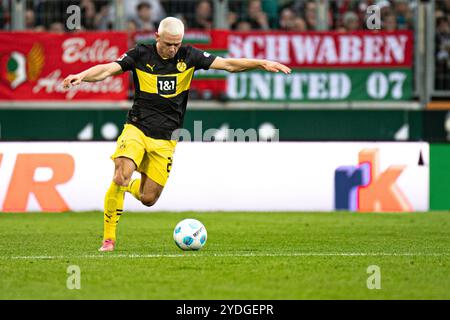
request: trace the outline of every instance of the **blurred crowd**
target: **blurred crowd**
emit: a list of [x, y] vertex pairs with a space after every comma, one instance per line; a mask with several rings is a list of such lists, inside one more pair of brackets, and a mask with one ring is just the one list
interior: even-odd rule
[[435, 61], [435, 90], [450, 90], [450, 0], [437, 1], [435, 15], [436, 34]]
[[411, 1], [403, 0], [380, 1], [374, 0], [344, 0], [328, 1], [328, 9], [325, 13], [326, 17], [327, 25], [320, 28], [317, 1], [311, 0], [296, 0], [292, 1], [286, 0], [272, 1], [251, 0], [247, 1], [230, 1], [229, 24], [230, 28], [236, 30], [268, 30], [272, 29], [279, 30], [304, 32], [302, 31], [325, 30], [335, 30], [343, 32], [348, 32], [367, 29], [365, 22], [367, 9], [370, 6], [376, 4], [380, 9], [381, 25], [381, 29], [388, 30], [412, 30], [414, 21], [413, 16], [413, 6]]
[[[227, 18], [228, 28], [234, 30], [270, 30], [301, 31], [318, 30], [319, 24], [317, 2], [312, 0], [229, 0], [229, 10]], [[81, 10], [81, 30], [112, 30], [116, 15], [111, 0], [24, 0], [26, 4], [25, 24], [27, 30], [62, 32], [66, 31], [65, 21], [69, 15], [65, 9], [71, 5], [78, 5]], [[208, 30], [213, 27], [213, 1], [209, 0], [124, 0], [124, 6], [126, 27], [130, 32], [139, 31], [154, 31], [159, 23], [165, 16], [176, 16], [184, 21], [188, 29], [199, 29]], [[325, 29], [346, 32], [366, 29], [366, 10], [368, 6], [375, 4], [381, 8], [381, 15], [382, 29], [389, 30], [398, 30], [413, 29], [413, 7], [417, 1], [399, 0], [335, 0], [328, 2], [328, 6]], [[9, 11], [12, 0], [0, 0], [0, 28], [7, 29], [11, 22]], [[442, 11], [444, 16], [446, 5]]]

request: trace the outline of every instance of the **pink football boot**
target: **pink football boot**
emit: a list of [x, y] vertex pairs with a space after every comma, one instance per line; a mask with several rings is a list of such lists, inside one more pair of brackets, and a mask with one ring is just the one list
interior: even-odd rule
[[102, 247], [99, 248], [99, 250], [100, 252], [113, 251], [115, 246], [115, 241], [110, 239], [107, 239], [103, 241]]

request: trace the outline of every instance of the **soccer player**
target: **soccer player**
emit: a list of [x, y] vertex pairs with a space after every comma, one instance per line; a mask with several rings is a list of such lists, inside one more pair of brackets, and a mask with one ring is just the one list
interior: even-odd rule
[[[99, 251], [113, 251], [116, 243], [116, 226], [123, 211], [124, 195], [127, 191], [147, 206], [153, 206], [160, 196], [168, 178], [172, 164], [176, 141], [172, 134], [182, 126], [187, 103], [189, 90], [194, 71], [208, 68], [237, 72], [253, 69], [260, 69], [272, 72], [283, 72], [288, 75], [291, 71], [287, 66], [273, 61], [254, 59], [239, 59], [221, 58], [187, 45], [182, 45], [184, 26], [180, 20], [172, 17], [167, 17], [161, 21], [156, 34], [156, 43], [152, 45], [138, 45], [114, 62], [97, 65], [78, 74], [67, 76], [63, 81], [63, 88], [79, 85], [83, 81], [90, 82], [101, 81], [110, 76], [117, 75], [127, 71], [133, 71], [135, 94], [132, 109], [128, 112], [127, 121], [121, 134], [118, 138], [116, 152], [110, 157], [114, 160], [115, 169], [112, 183], [106, 193], [104, 201], [104, 234], [103, 243]], [[134, 171], [141, 173], [141, 179], [130, 180]]]

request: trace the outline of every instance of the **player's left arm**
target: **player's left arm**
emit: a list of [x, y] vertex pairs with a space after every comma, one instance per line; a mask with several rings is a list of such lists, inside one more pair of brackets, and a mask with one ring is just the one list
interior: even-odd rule
[[238, 59], [234, 58], [225, 58], [217, 57], [210, 66], [211, 69], [224, 70], [230, 72], [240, 72], [255, 69], [260, 69], [265, 70], [271, 72], [282, 72], [286, 74], [291, 73], [291, 69], [288, 67], [278, 62], [268, 60], [260, 59], [250, 59], [242, 58]]

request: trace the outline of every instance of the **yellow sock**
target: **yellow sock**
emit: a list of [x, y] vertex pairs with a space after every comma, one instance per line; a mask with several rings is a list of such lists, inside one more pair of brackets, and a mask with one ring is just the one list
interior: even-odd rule
[[140, 200], [140, 185], [141, 179], [133, 179], [129, 184], [126, 191], [133, 195], [137, 200]]
[[105, 196], [104, 205], [104, 240], [109, 239], [116, 240], [116, 228], [121, 215], [123, 211], [124, 195], [127, 187], [122, 186], [118, 185], [113, 181], [110, 186]]

